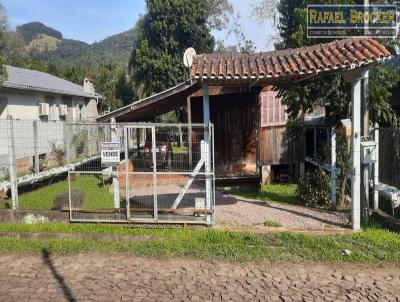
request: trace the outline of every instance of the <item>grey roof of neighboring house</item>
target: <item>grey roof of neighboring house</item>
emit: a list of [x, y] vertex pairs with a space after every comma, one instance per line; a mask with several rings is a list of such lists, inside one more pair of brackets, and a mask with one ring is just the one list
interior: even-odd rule
[[27, 90], [40, 91], [73, 96], [89, 97], [102, 98], [101, 94], [90, 94], [83, 91], [83, 86], [78, 85], [50, 74], [34, 70], [27, 69], [10, 66], [6, 65], [7, 74], [7, 78], [2, 85], [4, 87]]

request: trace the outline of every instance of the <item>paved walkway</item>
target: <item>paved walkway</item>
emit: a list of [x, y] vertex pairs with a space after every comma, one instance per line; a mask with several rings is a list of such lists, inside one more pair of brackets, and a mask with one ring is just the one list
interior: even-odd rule
[[44, 252], [42, 256], [30, 256], [0, 255], [0, 301], [156, 301], [333, 301], [400, 301], [400, 269], [396, 267], [374, 267], [347, 265], [274, 264], [265, 263], [257, 264], [236, 264], [185, 259], [152, 259], [115, 254], [107, 255], [85, 254], [55, 257]]

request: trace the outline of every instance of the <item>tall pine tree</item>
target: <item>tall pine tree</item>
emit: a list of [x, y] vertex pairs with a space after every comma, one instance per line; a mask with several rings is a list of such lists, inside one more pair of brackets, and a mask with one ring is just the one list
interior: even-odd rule
[[142, 30], [142, 34], [138, 41], [136, 49], [133, 50], [130, 61], [130, 67], [137, 85], [141, 87], [143, 92], [143, 96], [154, 94], [177, 84], [188, 79], [188, 70], [183, 64], [182, 59], [185, 49], [189, 47], [194, 47], [198, 53], [211, 52], [215, 41], [210, 33], [211, 30], [209, 21], [211, 12], [210, 6], [214, 1], [194, 0], [146, 0], [147, 12], [141, 21]]

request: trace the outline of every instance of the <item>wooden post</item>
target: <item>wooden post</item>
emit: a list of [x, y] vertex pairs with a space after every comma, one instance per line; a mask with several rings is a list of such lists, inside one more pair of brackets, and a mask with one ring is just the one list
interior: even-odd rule
[[271, 174], [272, 176], [271, 171], [272, 173], [271, 165], [263, 165], [261, 168], [261, 180], [262, 184], [270, 184], [272, 179]]
[[137, 152], [139, 152], [140, 148], [141, 139], [140, 130], [139, 128], [136, 128], [136, 144]]

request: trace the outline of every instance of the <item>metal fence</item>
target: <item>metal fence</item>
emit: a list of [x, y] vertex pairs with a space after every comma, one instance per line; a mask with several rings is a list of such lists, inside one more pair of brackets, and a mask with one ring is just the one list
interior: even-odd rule
[[379, 130], [379, 175], [380, 181], [388, 185], [396, 187], [400, 189], [400, 129], [388, 128], [382, 128], [382, 126]]
[[[399, 214], [400, 204], [400, 129], [394, 128], [377, 127], [370, 129], [368, 136], [361, 137], [360, 156], [361, 160], [360, 171], [360, 190], [361, 208], [365, 216], [371, 209], [382, 208], [390, 214]], [[338, 198], [338, 205], [341, 209], [351, 207], [352, 185], [351, 153], [350, 136], [342, 135], [335, 135], [335, 139], [331, 139], [331, 145], [334, 146], [334, 152], [330, 147], [331, 157], [331, 169], [329, 169], [327, 164], [324, 169], [330, 173], [332, 182], [332, 201]]]
[[[130, 123], [102, 124], [89, 123], [69, 124], [62, 122], [52, 122], [9, 120], [0, 120], [0, 191], [9, 193], [1, 197], [8, 207], [31, 209], [52, 209], [70, 212], [70, 221], [122, 222], [127, 221], [177, 223], [202, 223], [209, 224], [213, 223], [214, 190], [213, 125], [195, 124], [134, 124]], [[102, 155], [105, 150], [103, 144], [118, 142], [118, 159], [110, 162]]]
[[[67, 126], [68, 140], [67, 158], [69, 163], [78, 157], [93, 158], [88, 163], [69, 171], [70, 221], [119, 221], [124, 220], [140, 222], [187, 223], [202, 223], [211, 224], [213, 219], [214, 195], [214, 175], [212, 126], [200, 124], [193, 125], [175, 124], [73, 124]], [[110, 165], [103, 153], [112, 152], [107, 142], [118, 143], [118, 160]], [[87, 183], [91, 177], [97, 178], [94, 183]]]
[[[4, 206], [16, 208], [19, 207], [19, 198], [23, 193], [33, 191], [62, 178], [66, 178], [67, 167], [65, 167], [65, 160], [63, 159], [65, 131], [64, 123], [61, 121], [51, 121], [47, 122], [32, 120], [16, 120], [9, 119], [5, 120], [0, 120], [0, 201]], [[27, 202], [27, 194], [22, 197], [22, 208], [46, 208], [46, 205], [39, 206], [40, 201], [34, 200]], [[13, 198], [8, 198], [10, 194]]]

